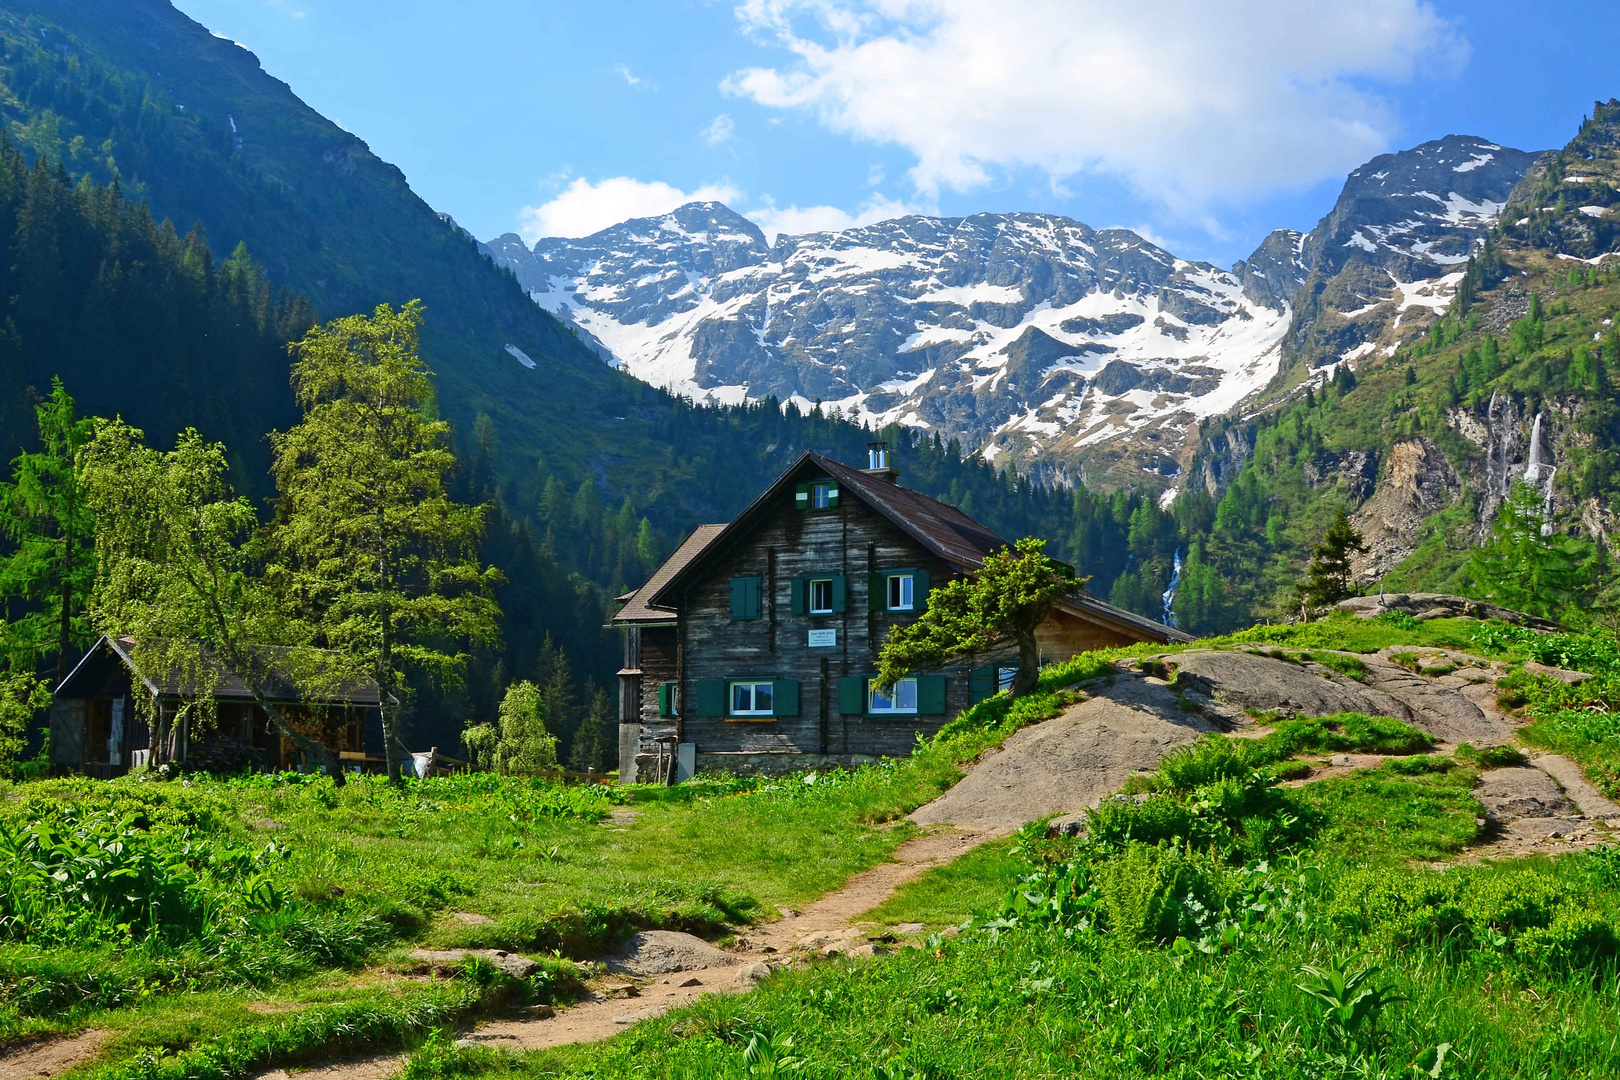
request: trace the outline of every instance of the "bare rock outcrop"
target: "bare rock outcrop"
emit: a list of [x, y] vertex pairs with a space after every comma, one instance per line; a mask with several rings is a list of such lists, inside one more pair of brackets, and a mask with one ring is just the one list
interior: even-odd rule
[[1555, 632], [1561, 628], [1555, 623], [1521, 612], [1485, 602], [1448, 594], [1430, 593], [1389, 593], [1385, 594], [1354, 597], [1341, 601], [1335, 607], [1363, 618], [1372, 618], [1385, 613], [1408, 614], [1421, 621], [1437, 618], [1456, 617], [1499, 620], [1545, 632]]
[[1352, 558], [1352, 570], [1356, 580], [1364, 582], [1377, 580], [1407, 558], [1417, 547], [1422, 526], [1431, 515], [1454, 504], [1461, 493], [1461, 482], [1451, 464], [1433, 441], [1425, 437], [1397, 442], [1389, 451], [1386, 474], [1370, 498], [1352, 517], [1352, 522], [1366, 540], [1367, 552]]

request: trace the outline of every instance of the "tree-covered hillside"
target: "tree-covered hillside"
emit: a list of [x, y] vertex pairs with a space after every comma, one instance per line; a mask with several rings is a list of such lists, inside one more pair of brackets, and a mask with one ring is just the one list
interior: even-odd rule
[[[1518, 484], [1528, 484], [1548, 533], [1577, 540], [1590, 587], [1600, 587], [1620, 476], [1620, 413], [1615, 404], [1620, 346], [1614, 323], [1620, 295], [1620, 101], [1598, 105], [1569, 146], [1543, 158], [1520, 184], [1497, 226], [1468, 265], [1453, 306], [1442, 318], [1404, 337], [1393, 351], [1307, 379], [1261, 419], [1218, 425], [1208, 434], [1254, 448], [1250, 460], [1213, 505], [1213, 513], [1184, 535], [1190, 552], [1176, 604], [1184, 622], [1199, 628], [1229, 627], [1259, 614], [1287, 614], [1303, 564], [1340, 507], [1349, 509], [1372, 550], [1355, 568], [1362, 588], [1488, 592], [1469, 551], [1491, 539], [1499, 510]], [[1181, 501], [1208, 502], [1204, 490], [1182, 495], [1176, 516], [1192, 523]]]

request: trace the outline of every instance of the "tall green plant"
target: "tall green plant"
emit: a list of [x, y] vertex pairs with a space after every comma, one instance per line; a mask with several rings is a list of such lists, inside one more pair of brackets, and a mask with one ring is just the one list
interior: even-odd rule
[[[159, 452], [145, 445], [143, 433], [118, 420], [103, 424], [83, 453], [82, 475], [87, 501], [96, 516], [99, 572], [91, 602], [91, 619], [108, 633], [128, 639], [135, 671], [149, 684], [167, 687], [182, 699], [181, 712], [193, 730], [204, 730], [215, 721], [215, 692], [228, 671], [239, 676], [260, 708], [285, 736], [342, 783], [344, 778], [336, 755], [295, 728], [271, 695], [270, 647], [299, 645], [298, 626], [286, 619], [264, 582], [256, 552], [257, 521], [251, 504], [231, 491], [225, 447], [205, 442], [194, 429], [181, 433], [172, 452]], [[150, 712], [156, 756], [165, 754], [171, 717], [147, 695], [136, 694], [138, 706]], [[298, 651], [277, 651], [278, 675], [298, 668]], [[311, 686], [320, 680], [307, 675], [299, 681]]]
[[369, 316], [349, 316], [315, 328], [294, 345], [293, 387], [305, 418], [290, 430], [271, 435], [279, 496], [275, 585], [315, 639], [342, 658], [327, 673], [333, 681], [367, 676], [381, 688], [383, 734], [389, 779], [399, 781], [404, 750], [399, 727], [408, 673], [415, 672], [443, 684], [458, 682], [470, 657], [461, 643], [492, 643], [499, 637], [499, 610], [489, 593], [502, 579], [499, 571], [481, 566], [477, 551], [484, 527], [484, 509], [455, 503], [445, 487], [454, 466], [448, 423], [434, 417], [430, 373], [418, 355], [422, 305], [414, 301], [396, 311], [384, 303]]
[[[93, 636], [84, 608], [95, 579], [94, 522], [75, 464], [75, 456], [95, 435], [95, 420], [75, 416], [75, 405], [58, 378], [53, 380], [51, 396], [36, 408], [40, 450], [22, 453], [13, 461], [11, 482], [0, 484], [0, 530], [14, 547], [0, 559], [0, 594], [7, 606], [3, 648], [13, 668], [34, 670], [45, 657], [54, 653], [56, 681], [63, 679], [74, 650], [88, 645]], [[13, 603], [21, 604], [21, 612], [10, 611]]]

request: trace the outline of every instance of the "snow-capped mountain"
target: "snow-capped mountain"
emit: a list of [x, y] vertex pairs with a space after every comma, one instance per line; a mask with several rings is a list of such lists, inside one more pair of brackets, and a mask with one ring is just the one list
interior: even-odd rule
[[1309, 272], [1302, 292], [1295, 298], [1298, 316], [1284, 346], [1289, 358], [1316, 367], [1366, 356], [1377, 350], [1393, 352], [1395, 340], [1416, 325], [1445, 311], [1473, 249], [1494, 224], [1513, 189], [1537, 157], [1474, 137], [1448, 136], [1399, 153], [1380, 156], [1351, 173], [1334, 208], [1307, 237], [1300, 255]]
[[[984, 214], [961, 218], [907, 217], [846, 231], [780, 237], [771, 245], [756, 225], [719, 203], [691, 203], [663, 216], [631, 220], [582, 239], [543, 238], [531, 249], [511, 233], [484, 246], [495, 262], [512, 268], [536, 302], [581, 328], [608, 358], [645, 380], [700, 400], [791, 399], [806, 409], [817, 403], [873, 422], [923, 426], [995, 460], [1010, 455], [1043, 471], [1113, 483], [1166, 482], [1187, 464], [1199, 420], [1229, 412], [1270, 384], [1283, 365], [1285, 339], [1297, 355], [1329, 343], [1328, 363], [1363, 344], [1360, 331], [1384, 333], [1390, 321], [1362, 320], [1379, 309], [1396, 318], [1413, 305], [1444, 306], [1430, 283], [1461, 263], [1532, 158], [1474, 139], [1451, 138], [1376, 159], [1352, 175], [1334, 211], [1308, 235], [1279, 229], [1231, 271], [1178, 258], [1126, 229], [1096, 230], [1066, 217], [1044, 214]], [[1308, 324], [1294, 316], [1301, 301], [1311, 306]]]

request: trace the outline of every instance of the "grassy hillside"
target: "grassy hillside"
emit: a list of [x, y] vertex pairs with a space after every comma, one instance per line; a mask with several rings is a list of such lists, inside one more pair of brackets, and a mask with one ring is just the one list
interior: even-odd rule
[[[1042, 693], [1014, 708], [996, 697], [905, 762], [774, 782], [714, 780], [668, 789], [561, 788], [544, 780], [471, 775], [412, 783], [407, 789], [288, 776], [188, 783], [27, 781], [0, 790], [0, 1055], [30, 1037], [95, 1029], [110, 1033], [79, 1077], [218, 1080], [350, 1052], [418, 1048], [404, 1076], [618, 1076], [1094, 1077], [1611, 1076], [1620, 1065], [1614, 1009], [1620, 872], [1613, 847], [1532, 860], [1469, 861], [1482, 810], [1474, 795], [1481, 770], [1513, 763], [1512, 747], [1433, 752], [1428, 736], [1397, 721], [1352, 715], [1278, 722], [1258, 738], [1206, 737], [1130, 783], [1141, 799], [1108, 803], [1091, 816], [1088, 840], [1046, 839], [1036, 827], [905, 885], [875, 917], [925, 925], [896, 956], [822, 961], [775, 976], [749, 997], [713, 996], [606, 1043], [516, 1056], [450, 1045], [448, 1029], [534, 1004], [571, 1002], [591, 972], [577, 965], [635, 927], [672, 927], [719, 937], [826, 892], [916, 832], [893, 821], [955, 780], [960, 762], [1062, 704], [1064, 686], [1106, 670], [1099, 655], [1045, 673]], [[1339, 619], [1296, 627], [1261, 627], [1205, 646], [1263, 643], [1278, 651], [1444, 646], [1511, 660], [1557, 660], [1598, 675], [1578, 695], [1608, 701], [1620, 666], [1612, 634], [1540, 638], [1498, 624]], [[1583, 704], [1565, 683], [1521, 672], [1508, 680], [1537, 722], [1522, 735], [1534, 745], [1557, 737], [1599, 777], [1613, 762], [1614, 732], [1572, 728], [1560, 717]], [[442, 979], [413, 974], [412, 945], [509, 947], [545, 959], [538, 974], [516, 981], [473, 963]], [[1292, 787], [1303, 763], [1350, 751], [1390, 755], [1382, 764]], [[1331, 1003], [1336, 977], [1361, 978], [1379, 997], [1339, 1014]]]

